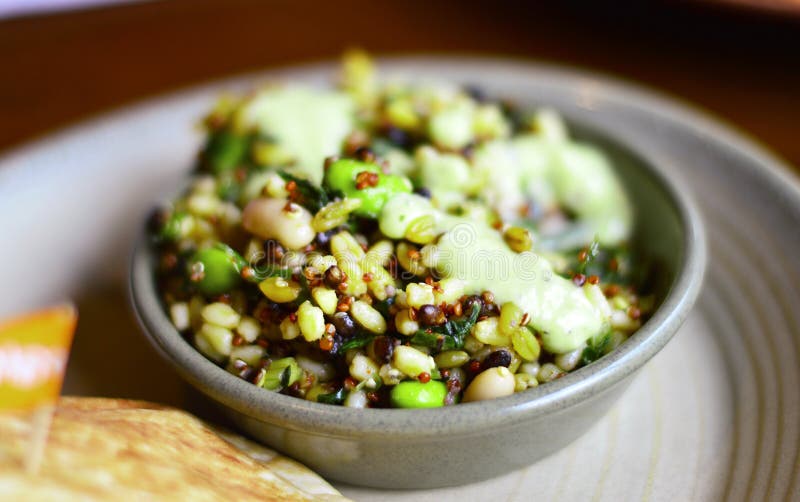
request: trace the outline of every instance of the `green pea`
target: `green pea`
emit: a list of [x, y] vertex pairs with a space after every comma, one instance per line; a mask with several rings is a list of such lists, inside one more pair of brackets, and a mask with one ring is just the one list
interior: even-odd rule
[[[341, 159], [330, 165], [326, 173], [325, 182], [331, 190], [341, 192], [345, 197], [360, 200], [362, 205], [353, 211], [353, 213], [364, 217], [376, 218], [387, 201], [397, 193], [410, 193], [412, 189], [411, 181], [402, 176], [384, 174], [379, 166], [375, 164], [348, 159]], [[357, 178], [359, 174], [364, 172], [377, 174], [377, 181], [374, 186], [367, 186], [357, 189]]]
[[417, 381], [403, 381], [396, 385], [391, 391], [390, 396], [392, 406], [398, 408], [425, 408], [442, 407], [447, 394], [447, 387], [443, 382], [431, 379], [428, 383], [424, 383]]
[[243, 160], [247, 153], [249, 148], [249, 138], [235, 134], [231, 131], [223, 130], [212, 135], [207, 144], [204, 151], [204, 157], [207, 167], [216, 174], [219, 174], [230, 170], [236, 167]]
[[188, 273], [191, 280], [195, 282], [200, 292], [209, 295], [218, 295], [229, 291], [236, 287], [241, 279], [239, 261], [240, 257], [233, 252], [232, 254], [219, 247], [200, 249], [194, 254], [189, 262]]

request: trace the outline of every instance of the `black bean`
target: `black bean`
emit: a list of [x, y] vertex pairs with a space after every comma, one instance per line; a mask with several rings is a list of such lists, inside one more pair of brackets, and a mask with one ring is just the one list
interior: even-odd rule
[[161, 231], [164, 224], [168, 218], [168, 208], [158, 207], [151, 211], [147, 219], [147, 229], [150, 233], [155, 234]]
[[389, 127], [386, 131], [386, 135], [387, 139], [395, 145], [401, 148], [407, 148], [411, 146], [412, 142], [410, 137], [408, 133], [401, 129], [396, 127]]
[[483, 89], [476, 85], [472, 84], [464, 85], [464, 91], [473, 99], [478, 102], [485, 102], [488, 98], [487, 94]]
[[420, 307], [417, 314], [418, 319], [423, 325], [430, 326], [434, 326], [442, 324], [446, 321], [445, 315], [439, 307], [427, 304]]
[[399, 340], [386, 336], [377, 336], [368, 347], [367, 354], [376, 361], [387, 363], [391, 360], [395, 346], [399, 344]]
[[457, 376], [453, 376], [448, 378], [446, 382], [447, 392], [444, 402], [445, 405], [453, 405], [457, 403], [457, 398], [461, 391], [463, 387], [463, 383]]
[[266, 372], [266, 368], [262, 368], [257, 370], [250, 375], [249, 376], [249, 381], [254, 384], [257, 384], [263, 377]]
[[479, 305], [481, 310], [481, 314], [484, 309], [484, 305], [483, 301], [480, 297], [476, 295], [472, 295], [467, 297], [463, 302], [462, 311], [466, 313], [471, 313], [475, 304]]
[[270, 263], [279, 263], [283, 258], [285, 254], [285, 250], [281, 244], [278, 241], [270, 239], [264, 241], [263, 247], [265, 254], [266, 260]]
[[357, 159], [366, 162], [374, 162], [376, 157], [374, 152], [368, 147], [364, 146], [360, 146], [355, 150], [354, 155]]
[[330, 351], [328, 352], [332, 355], [334, 355], [338, 354], [340, 349], [343, 342], [343, 339], [341, 335], [337, 332], [336, 332], [333, 337], [333, 344]]
[[238, 371], [240, 372], [238, 373], [240, 377], [241, 378], [245, 380], [250, 381], [251, 381], [254, 376], [254, 375], [259, 371], [254, 368], [248, 366]]
[[316, 234], [315, 240], [318, 246], [324, 247], [328, 245], [333, 234], [329, 231], [325, 232], [321, 232]]
[[497, 304], [491, 303], [484, 303], [479, 315], [481, 317], [488, 317], [492, 316], [499, 315], [500, 310]]
[[482, 368], [485, 369], [502, 366], [505, 367], [509, 367], [512, 360], [512, 356], [507, 350], [501, 349], [492, 352], [488, 355], [487, 355], [482, 364]]
[[473, 143], [469, 143], [469, 144], [462, 148], [460, 152], [466, 159], [470, 160], [474, 157], [475, 151], [475, 144]]
[[512, 130], [515, 133], [523, 131], [527, 129], [529, 122], [530, 114], [520, 109], [513, 103], [506, 101], [501, 103], [501, 108], [503, 115], [511, 122]]
[[291, 344], [287, 341], [280, 340], [282, 341], [270, 342], [270, 355], [277, 359], [285, 357], [292, 355], [293, 350]]
[[335, 156], [330, 156], [325, 158], [324, 161], [324, 168], [325, 170], [329, 169], [332, 164], [338, 160], [339, 160], [339, 156], [337, 155], [333, 155]]
[[332, 289], [336, 289], [339, 285], [347, 280], [347, 275], [338, 266], [334, 265], [325, 271], [324, 278], [325, 283]]
[[426, 187], [420, 187], [416, 189], [413, 192], [421, 196], [429, 199], [432, 197], [432, 193], [430, 189]]
[[332, 323], [336, 329], [338, 335], [345, 337], [352, 335], [355, 331], [355, 323], [351, 316], [346, 312], [336, 312], [332, 318]]
[[540, 204], [533, 201], [529, 201], [525, 208], [525, 213], [524, 218], [529, 220], [536, 221], [540, 220], [545, 216], [544, 207]]

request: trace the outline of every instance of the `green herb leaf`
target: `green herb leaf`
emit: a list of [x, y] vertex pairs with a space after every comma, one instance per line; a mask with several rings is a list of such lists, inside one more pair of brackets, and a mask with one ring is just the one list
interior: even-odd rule
[[342, 405], [347, 396], [348, 392], [343, 388], [338, 389], [335, 393], [321, 394], [317, 396], [317, 401], [325, 404]]
[[434, 331], [434, 328], [425, 328], [417, 331], [410, 340], [412, 344], [433, 348], [440, 350], [449, 350], [457, 347], [449, 347], [450, 345], [454, 345], [456, 341], [448, 338], [439, 330]]
[[247, 278], [248, 281], [254, 283], [259, 283], [270, 277], [281, 277], [285, 279], [288, 279], [292, 277], [291, 269], [281, 268], [270, 265], [260, 265], [251, 267], [253, 270], [253, 275]]
[[[383, 381], [380, 376], [375, 375], [357, 384], [355, 388], [357, 390], [361, 390], [365, 388], [374, 390], [379, 388], [383, 385]], [[369, 385], [372, 384], [372, 386]]]
[[231, 261], [236, 268], [240, 272], [243, 267], [247, 266], [247, 261], [237, 252], [229, 246], [221, 242], [216, 242], [213, 247], [221, 251], [222, 251], [230, 257]]
[[459, 349], [463, 348], [465, 338], [476, 322], [480, 312], [480, 305], [476, 303], [472, 305], [472, 310], [468, 315], [456, 320], [449, 320], [441, 326], [418, 330], [411, 339], [411, 343], [436, 349], [440, 351]]
[[300, 196], [296, 202], [309, 210], [312, 214], [317, 212], [329, 202], [328, 194], [322, 189], [306, 179], [297, 177], [283, 170], [279, 170], [278, 173], [286, 182], [292, 181], [296, 183], [296, 189]]
[[357, 333], [351, 338], [344, 342], [339, 348], [339, 352], [343, 352], [351, 349], [364, 347], [376, 336], [366, 331], [362, 331]]
[[587, 255], [586, 259], [582, 262], [579, 261], [578, 266], [578, 273], [585, 274], [587, 267], [596, 260], [600, 252], [600, 246], [599, 242], [596, 236], [589, 245], [587, 249]]
[[303, 373], [293, 356], [273, 361], [257, 382], [259, 386], [269, 390], [278, 391], [299, 381]]
[[246, 278], [247, 282], [258, 283], [270, 277], [281, 277], [287, 279], [292, 276], [291, 270], [284, 268], [280, 268], [270, 265], [251, 266], [248, 261], [232, 248], [224, 243], [218, 242], [213, 247], [223, 252], [229, 256], [236, 271], [240, 274], [245, 267], [250, 266], [254, 273]]
[[[625, 246], [611, 247], [601, 247], [597, 241], [593, 241], [587, 248], [577, 249], [568, 253], [573, 257], [566, 267], [562, 275], [567, 278], [571, 278], [573, 274], [580, 273], [587, 276], [596, 275], [604, 283], [629, 284], [634, 280], [632, 263], [633, 258], [630, 251]], [[582, 262], [577, 258], [581, 251], [587, 251], [587, 260]]]
[[589, 364], [604, 356], [610, 346], [611, 340], [611, 330], [602, 335], [588, 339], [587, 346], [583, 351], [581, 360], [583, 365]]
[[372, 306], [381, 313], [383, 317], [387, 319], [391, 317], [389, 313], [389, 309], [394, 303], [395, 299], [394, 297], [390, 297], [385, 300], [374, 302]]
[[170, 242], [175, 241], [182, 237], [183, 232], [184, 222], [190, 217], [187, 213], [180, 211], [174, 211], [165, 222], [156, 236], [157, 242]]
[[220, 174], [224, 172], [229, 171], [238, 166], [245, 158], [249, 149], [250, 143], [250, 137], [239, 135], [227, 130], [222, 130], [211, 135], [203, 152], [203, 167], [216, 174]]
[[217, 180], [218, 182], [217, 195], [223, 200], [230, 202], [236, 201], [239, 197], [241, 192], [242, 186], [240, 182], [239, 183], [232, 172], [226, 172], [221, 175], [219, 175]]

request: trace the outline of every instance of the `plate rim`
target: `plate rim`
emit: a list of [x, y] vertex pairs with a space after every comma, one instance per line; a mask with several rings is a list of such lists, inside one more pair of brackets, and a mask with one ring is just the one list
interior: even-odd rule
[[[424, 65], [467, 65], [493, 67], [507, 71], [531, 71], [547, 78], [590, 82], [603, 88], [605, 92], [619, 97], [623, 94], [627, 102], [633, 102], [637, 108], [653, 112], [679, 123], [699, 136], [709, 136], [735, 152], [750, 158], [756, 168], [752, 170], [762, 176], [775, 189], [787, 195], [786, 199], [800, 212], [800, 172], [795, 172], [790, 163], [753, 134], [701, 105], [677, 94], [637, 81], [632, 78], [582, 66], [513, 56], [463, 52], [448, 53], [431, 51], [422, 53], [398, 53], [390, 55], [377, 54], [375, 58], [378, 66]], [[337, 67], [337, 62], [330, 59], [320, 59], [314, 61], [269, 67], [198, 81], [122, 103], [67, 124], [54, 130], [47, 130], [21, 143], [0, 151], [0, 181], [4, 174], [12, 171], [11, 161], [45, 147], [52, 141], [67, 141], [84, 131], [138, 112], [155, 107], [172, 100], [188, 99], [192, 96], [223, 89], [250, 85], [286, 74], [333, 72]]]

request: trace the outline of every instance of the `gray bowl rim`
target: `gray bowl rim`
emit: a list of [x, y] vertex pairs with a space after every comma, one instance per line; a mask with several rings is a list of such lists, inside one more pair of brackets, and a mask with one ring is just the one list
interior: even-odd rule
[[[220, 368], [187, 343], [170, 322], [160, 302], [151, 266], [151, 251], [144, 231], [131, 256], [128, 291], [130, 302], [141, 328], [158, 352], [169, 361], [183, 378], [219, 403], [255, 419], [294, 430], [347, 438], [391, 435], [395, 438], [433, 438], [442, 434], [465, 436], [484, 433], [487, 429], [504, 428], [572, 406], [613, 386], [640, 368], [666, 345], [687, 317], [701, 289], [706, 264], [707, 244], [700, 213], [689, 195], [690, 191], [664, 158], [646, 155], [628, 142], [592, 124], [575, 121], [616, 146], [638, 162], [664, 191], [679, 218], [684, 233], [682, 245], [683, 262], [666, 296], [657, 310], [631, 338], [610, 354], [553, 382], [503, 398], [436, 409], [353, 409], [316, 403], [262, 390]], [[550, 76], [571, 82], [581, 79], [592, 79], [617, 92], [625, 92], [626, 85], [579, 71], [557, 70]], [[508, 66], [535, 69], [547, 73], [548, 66], [510, 61]], [[329, 70], [330, 63], [302, 68], [311, 74]], [[632, 89], [632, 99], [641, 98], [641, 90]], [[414, 59], [405, 59], [400, 62], [413, 65]], [[471, 59], [453, 58], [456, 64]]]

